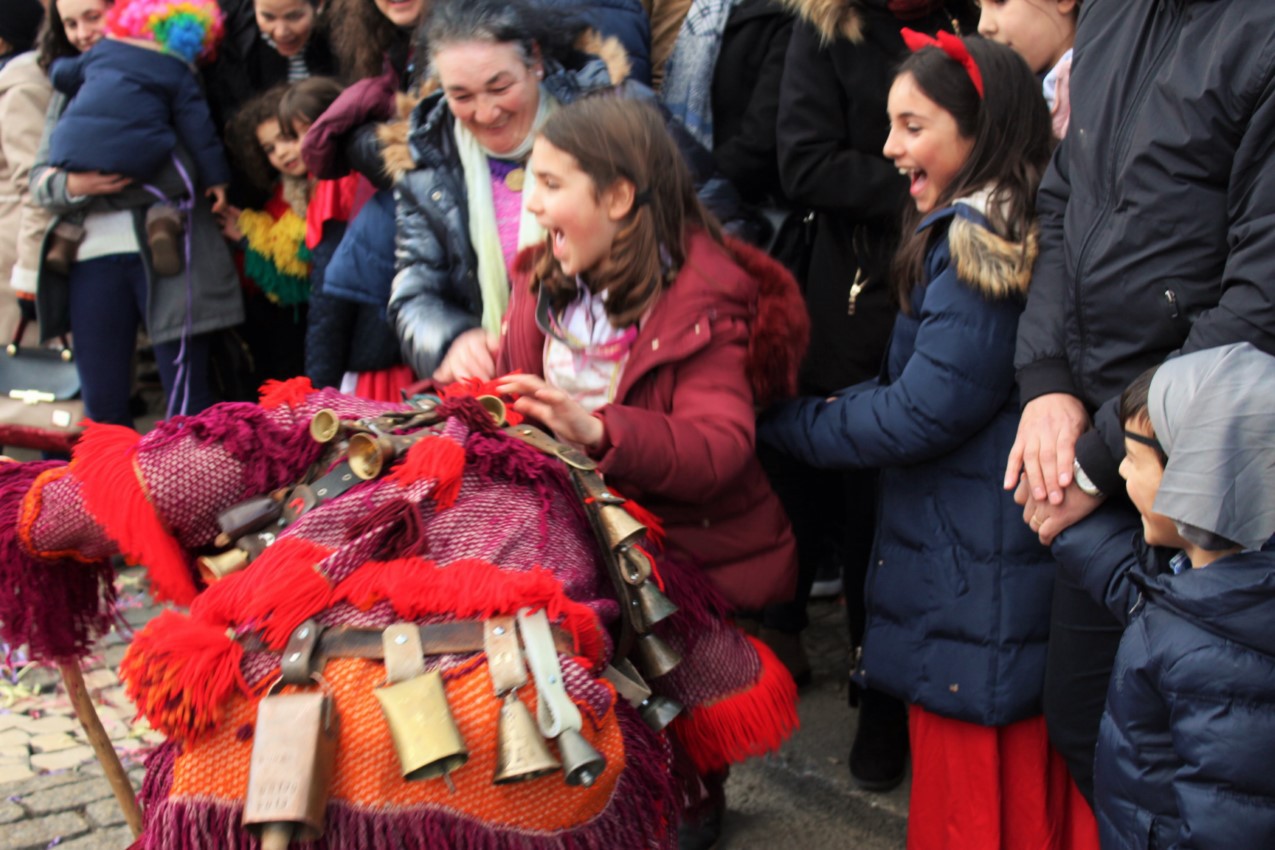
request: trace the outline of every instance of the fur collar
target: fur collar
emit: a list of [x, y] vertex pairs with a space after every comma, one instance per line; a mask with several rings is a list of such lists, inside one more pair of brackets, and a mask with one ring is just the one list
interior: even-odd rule
[[[410, 141], [414, 129], [412, 115], [419, 105], [438, 92], [436, 81], [428, 81], [412, 94], [398, 94], [397, 99], [397, 117], [377, 128], [385, 173], [395, 183], [418, 165], [412, 153]], [[594, 30], [588, 28], [576, 39], [575, 48], [587, 58], [599, 60], [605, 65], [611, 85], [619, 85], [629, 77], [631, 65], [627, 52], [617, 37], [604, 37]], [[423, 124], [432, 116], [421, 116], [418, 120]]]
[[816, 29], [825, 45], [842, 38], [856, 44], [864, 42], [864, 24], [862, 0], [781, 0], [784, 6]]
[[955, 202], [952, 220], [948, 232], [949, 245], [959, 278], [974, 287], [988, 298], [1025, 297], [1030, 285], [1033, 266], [1038, 253], [1038, 226], [1033, 223], [1024, 241], [1014, 242], [995, 233], [988, 224], [985, 214], [988, 193], [984, 192]]

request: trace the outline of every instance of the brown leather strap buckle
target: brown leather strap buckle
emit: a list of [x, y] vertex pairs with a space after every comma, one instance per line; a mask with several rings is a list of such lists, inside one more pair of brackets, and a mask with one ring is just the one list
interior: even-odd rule
[[315, 620], [311, 619], [305, 621], [293, 631], [284, 649], [281, 664], [281, 683], [287, 685], [296, 685], [309, 684], [321, 665], [316, 665], [315, 652], [325, 628]]

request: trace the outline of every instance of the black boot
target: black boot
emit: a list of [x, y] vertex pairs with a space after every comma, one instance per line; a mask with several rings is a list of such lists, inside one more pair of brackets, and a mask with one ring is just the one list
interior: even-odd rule
[[858, 696], [858, 725], [849, 756], [849, 767], [852, 779], [858, 787], [869, 791], [884, 792], [896, 788], [905, 778], [909, 751], [906, 709], [902, 702], [890, 696], [873, 690], [861, 689]]
[[724, 787], [729, 770], [700, 777], [701, 797], [698, 801], [685, 805], [678, 829], [678, 850], [712, 850], [717, 844], [721, 836], [726, 805]]

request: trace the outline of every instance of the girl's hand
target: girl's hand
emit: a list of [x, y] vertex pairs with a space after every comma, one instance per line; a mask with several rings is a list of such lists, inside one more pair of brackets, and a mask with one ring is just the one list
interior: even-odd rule
[[205, 197], [212, 201], [212, 213], [218, 214], [224, 211], [229, 207], [226, 199], [227, 191], [227, 187], [224, 183], [208, 188], [205, 193]]
[[524, 374], [507, 375], [498, 388], [501, 393], [521, 395], [514, 404], [514, 409], [541, 422], [552, 430], [558, 439], [586, 450], [592, 450], [600, 446], [605, 435], [605, 427], [601, 419], [592, 415], [564, 392], [550, 386], [542, 379], [536, 376]]
[[94, 171], [87, 172], [67, 172], [66, 192], [70, 195], [75, 197], [98, 196], [117, 194], [132, 183], [131, 178], [118, 174], [111, 174]]
[[219, 222], [224, 237], [233, 243], [238, 243], [245, 237], [237, 223], [242, 212], [240, 208], [227, 204], [221, 212], [215, 214]]
[[448, 384], [460, 379], [473, 378], [483, 381], [488, 381], [495, 377], [495, 360], [499, 347], [499, 338], [479, 328], [474, 328], [461, 334], [454, 339], [442, 361], [432, 376], [433, 380], [440, 384]]

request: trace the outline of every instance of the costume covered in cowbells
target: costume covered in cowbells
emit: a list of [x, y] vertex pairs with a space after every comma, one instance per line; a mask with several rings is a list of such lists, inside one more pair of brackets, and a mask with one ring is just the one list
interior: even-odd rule
[[[469, 749], [469, 761], [451, 773], [454, 793], [440, 779], [405, 781], [374, 691], [387, 677], [381, 661], [334, 657], [322, 667], [340, 718], [336, 765], [320, 848], [659, 848], [672, 846], [682, 799], [675, 775], [670, 736], [703, 774], [777, 746], [796, 727], [795, 686], [770, 651], [727, 624], [716, 592], [696, 571], [657, 559], [657, 580], [680, 611], [655, 629], [684, 659], [650, 687], [686, 706], [667, 734], [653, 732], [601, 674], [615, 651], [610, 629], [620, 613], [595, 540], [562, 463], [500, 432], [473, 398], [447, 399], [436, 432], [418, 441], [385, 476], [361, 483], [299, 517], [245, 569], [200, 588], [194, 556], [212, 546], [219, 513], [244, 499], [298, 482], [324, 450], [307, 432], [313, 414], [328, 407], [345, 420], [374, 416], [395, 407], [314, 389], [300, 379], [268, 386], [260, 405], [231, 403], [161, 423], [145, 437], [118, 426], [92, 425], [77, 446], [73, 462], [0, 463], [0, 616], [6, 641], [27, 644], [37, 660], [70, 659], [82, 654], [111, 620], [112, 575], [107, 558], [117, 552], [148, 567], [155, 596], [190, 606], [190, 613], [165, 612], [138, 633], [119, 671], [141, 713], [168, 738], [146, 765], [142, 848], [257, 847], [241, 824], [257, 704], [279, 675], [282, 647], [308, 617], [325, 625], [380, 629], [397, 622], [436, 623], [514, 614], [524, 607], [543, 610], [575, 648], [559, 654], [568, 695], [583, 715], [583, 735], [608, 761], [592, 787], [569, 787], [560, 771], [517, 784], [494, 785], [499, 705], [482, 652], [425, 657], [426, 666], [441, 671], [453, 714]], [[534, 687], [519, 694], [536, 711]]]

